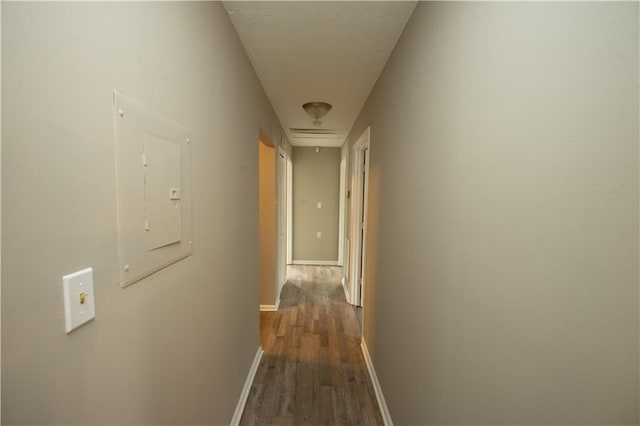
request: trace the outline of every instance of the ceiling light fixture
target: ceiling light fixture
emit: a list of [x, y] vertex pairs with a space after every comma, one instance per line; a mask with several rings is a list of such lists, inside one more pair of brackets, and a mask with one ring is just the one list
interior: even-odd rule
[[332, 107], [329, 103], [323, 102], [309, 102], [302, 105], [302, 107], [309, 116], [314, 119], [313, 125], [319, 126], [323, 123], [319, 120], [327, 114]]

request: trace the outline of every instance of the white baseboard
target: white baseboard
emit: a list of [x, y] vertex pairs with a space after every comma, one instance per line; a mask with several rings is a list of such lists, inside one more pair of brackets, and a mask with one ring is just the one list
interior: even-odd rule
[[340, 266], [340, 263], [336, 260], [337, 261], [315, 260], [293, 260], [292, 263], [294, 265], [307, 265], [328, 266]]
[[[277, 305], [262, 305], [261, 303], [260, 307], [260, 311], [265, 311], [269, 312], [273, 311], [277, 311]], [[279, 304], [279, 301], [278, 302]]]
[[239, 425], [254, 379], [264, 351], [259, 347], [257, 351], [250, 369], [246, 380], [233, 416], [230, 425], [235, 426]]
[[367, 347], [363, 337], [361, 340], [361, 348], [363, 355], [372, 383], [376, 397], [380, 410], [385, 426], [393, 426], [393, 422], [390, 415], [382, 390], [379, 382]]

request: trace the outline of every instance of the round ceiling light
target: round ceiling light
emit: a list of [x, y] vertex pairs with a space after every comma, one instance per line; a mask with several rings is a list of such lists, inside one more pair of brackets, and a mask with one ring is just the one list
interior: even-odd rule
[[313, 125], [318, 126], [322, 124], [320, 118], [326, 115], [332, 107], [331, 103], [321, 102], [315, 101], [317, 102], [309, 102], [302, 105], [302, 107], [309, 116], [314, 119]]

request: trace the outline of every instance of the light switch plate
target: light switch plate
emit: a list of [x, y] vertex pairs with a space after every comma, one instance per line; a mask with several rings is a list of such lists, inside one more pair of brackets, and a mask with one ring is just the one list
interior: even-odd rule
[[317, 202], [317, 208], [320, 209], [322, 208], [322, 204], [321, 202]]
[[68, 333], [89, 321], [95, 317], [95, 307], [92, 268], [87, 268], [80, 271], [67, 275], [63, 276], [63, 282], [65, 309], [65, 331]]

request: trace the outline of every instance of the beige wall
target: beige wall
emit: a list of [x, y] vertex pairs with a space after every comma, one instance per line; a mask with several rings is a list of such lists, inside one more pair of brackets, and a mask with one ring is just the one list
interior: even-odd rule
[[[315, 147], [293, 147], [292, 161], [293, 165], [292, 213], [293, 219], [292, 240], [294, 261], [338, 261], [339, 202], [339, 186], [341, 149], [322, 147], [319, 152], [315, 152]], [[321, 238], [316, 237], [316, 232], [321, 232]], [[316, 208], [319, 201], [322, 205], [321, 209]]]
[[[258, 152], [256, 148], [259, 126], [279, 142], [280, 127], [223, 7], [216, 3], [4, 3], [2, 7], [2, 410], [3, 424], [228, 424], [258, 345]], [[191, 129], [194, 255], [124, 290], [118, 286], [115, 161], [112, 102], [115, 88]], [[96, 320], [66, 336], [65, 332], [61, 276], [88, 266], [94, 267]]]
[[276, 241], [276, 161], [274, 148], [260, 141], [259, 146], [259, 250], [260, 276], [260, 304], [273, 305], [276, 299], [275, 291]]
[[371, 124], [371, 181], [365, 322], [365, 337], [395, 424], [467, 425], [490, 424], [638, 424], [638, 3], [432, 3], [420, 2], [353, 129], [349, 140], [353, 141]]

